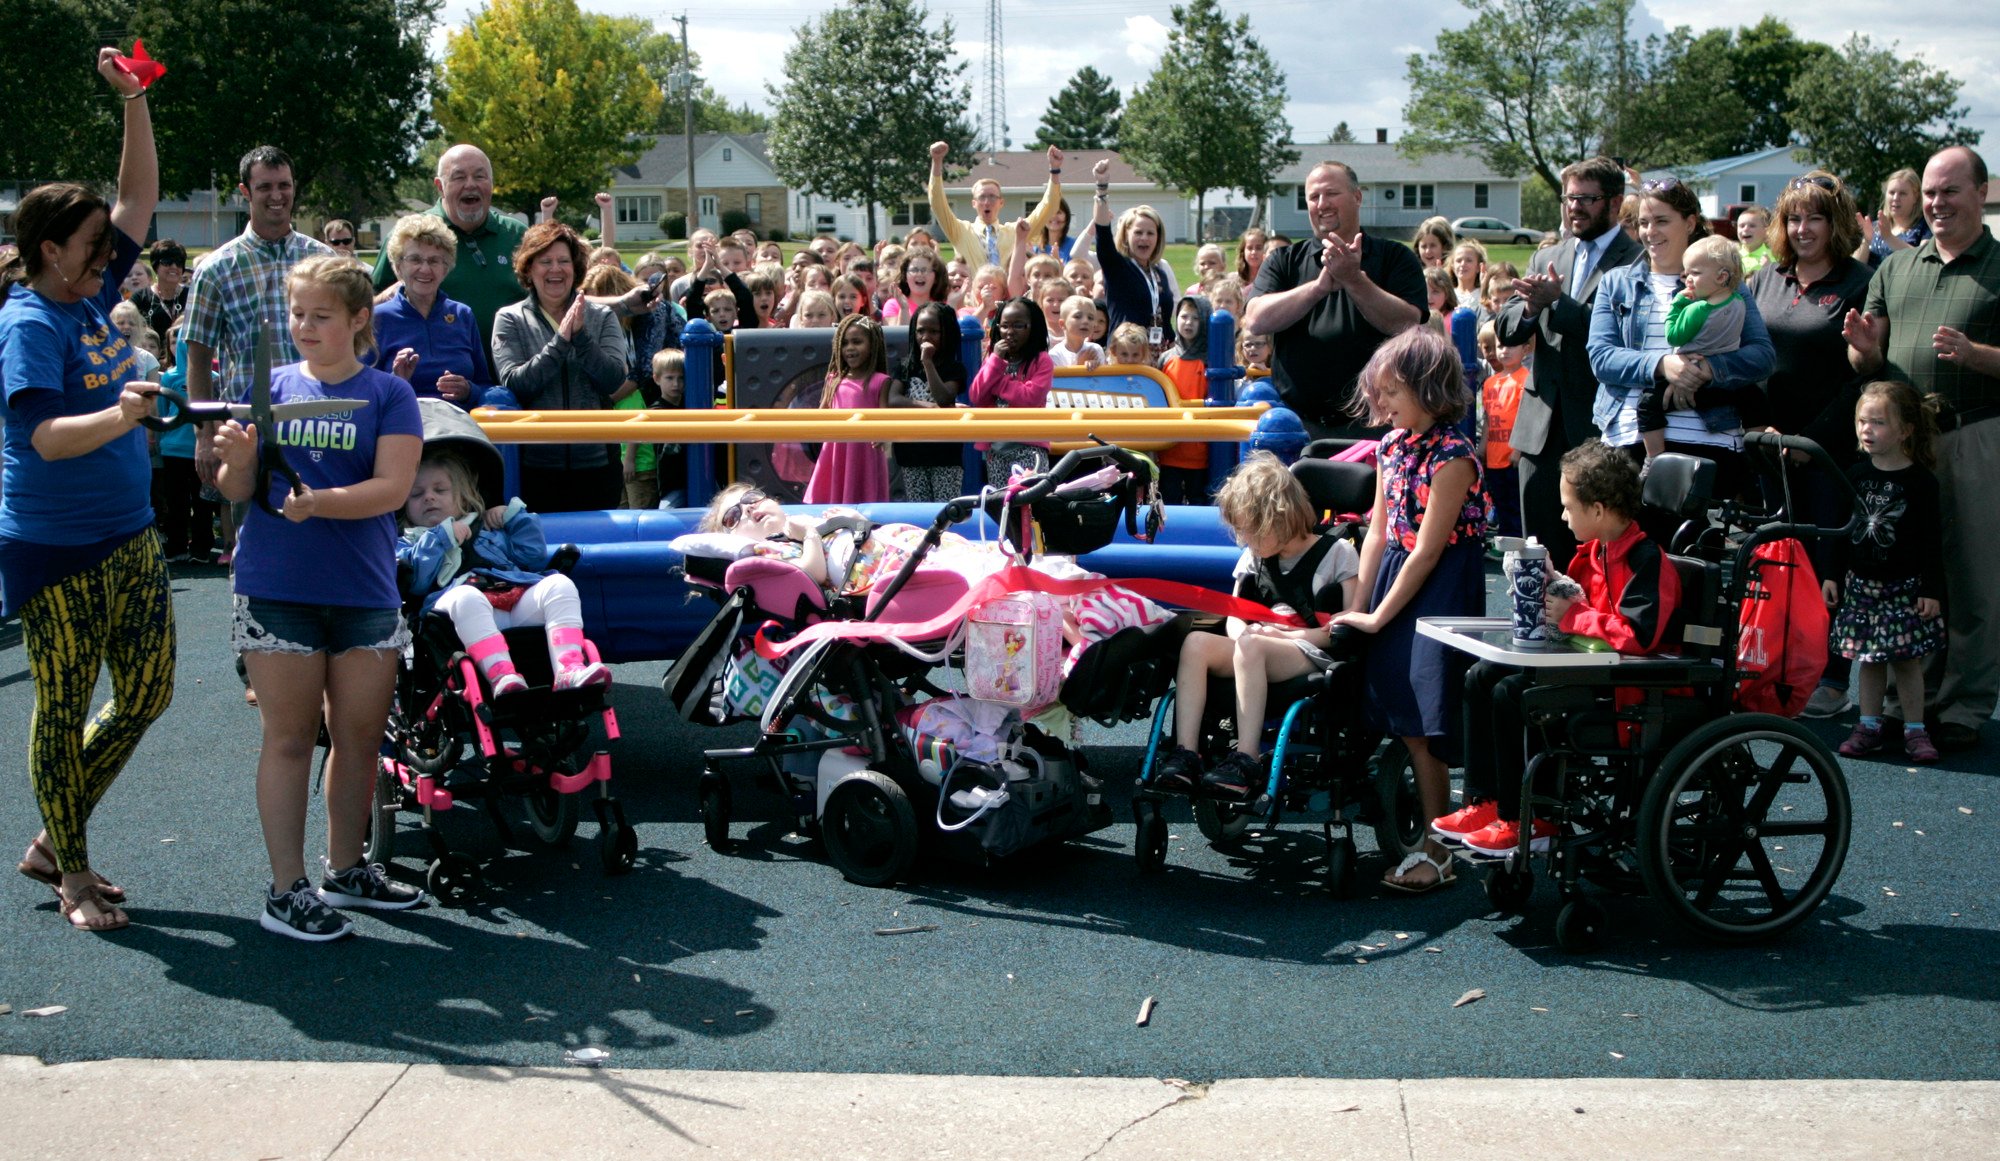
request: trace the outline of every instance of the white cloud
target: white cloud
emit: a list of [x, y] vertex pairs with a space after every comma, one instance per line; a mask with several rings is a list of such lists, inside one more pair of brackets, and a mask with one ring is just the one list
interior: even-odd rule
[[1148, 70], [1155, 66], [1166, 48], [1170, 31], [1168, 27], [1150, 15], [1139, 15], [1125, 18], [1123, 36], [1126, 56], [1134, 63]]

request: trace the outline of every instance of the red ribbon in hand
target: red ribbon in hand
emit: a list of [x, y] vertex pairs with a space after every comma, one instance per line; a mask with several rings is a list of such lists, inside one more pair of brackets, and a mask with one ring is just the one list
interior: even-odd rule
[[117, 55], [113, 62], [123, 71], [138, 80], [142, 89], [148, 88], [167, 71], [165, 66], [153, 60], [146, 51], [143, 39], [135, 40], [132, 56]]

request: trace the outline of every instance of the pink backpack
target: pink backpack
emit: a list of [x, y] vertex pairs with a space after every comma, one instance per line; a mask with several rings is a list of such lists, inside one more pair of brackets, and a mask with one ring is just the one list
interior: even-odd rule
[[985, 601], [969, 612], [964, 665], [972, 698], [1025, 708], [1038, 708], [1058, 700], [1063, 652], [1061, 603], [1054, 596], [1039, 592], [1014, 592]]

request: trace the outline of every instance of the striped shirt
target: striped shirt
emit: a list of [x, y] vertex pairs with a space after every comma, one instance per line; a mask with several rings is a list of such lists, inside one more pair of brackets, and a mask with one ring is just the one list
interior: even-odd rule
[[[1672, 345], [1666, 340], [1666, 323], [1673, 300], [1681, 288], [1682, 277], [1674, 274], [1647, 273], [1651, 287], [1643, 350], [1670, 350]], [[1738, 449], [1741, 445], [1740, 434], [1711, 432], [1696, 409], [1668, 411], [1665, 437], [1667, 442]], [[1633, 392], [1624, 397], [1616, 415], [1603, 430], [1603, 441], [1616, 448], [1640, 443], [1637, 412], [1640, 392]]]
[[1939, 359], [1932, 342], [1939, 326], [1962, 331], [1974, 344], [2000, 345], [2000, 249], [1989, 229], [1982, 228], [1981, 238], [1947, 264], [1939, 253], [1933, 237], [1912, 248], [1892, 253], [1874, 273], [1867, 292], [1866, 312], [1888, 318], [1890, 330], [1883, 350], [1884, 364], [1876, 377], [1908, 381], [1921, 392], [1934, 392], [1959, 409], [2000, 405], [2000, 380]]
[[295, 230], [279, 241], [266, 241], [249, 229], [212, 252], [197, 265], [191, 281], [182, 334], [189, 343], [201, 343], [216, 351], [222, 368], [214, 389], [217, 400], [239, 403], [245, 399], [252, 374], [260, 323], [270, 328], [275, 346], [271, 364], [275, 367], [303, 361], [288, 332], [285, 279], [292, 267], [307, 257], [337, 255], [332, 248]]

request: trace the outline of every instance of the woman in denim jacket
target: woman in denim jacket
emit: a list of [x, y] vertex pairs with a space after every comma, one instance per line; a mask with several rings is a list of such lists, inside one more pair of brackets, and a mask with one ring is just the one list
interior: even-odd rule
[[1736, 496], [1745, 482], [1741, 435], [1746, 423], [1760, 422], [1764, 410], [1761, 384], [1775, 368], [1775, 353], [1766, 327], [1753, 303], [1747, 303], [1740, 346], [1733, 352], [1706, 357], [1677, 355], [1664, 337], [1668, 304], [1680, 288], [1684, 253], [1689, 243], [1708, 233], [1695, 194], [1670, 177], [1640, 187], [1639, 229], [1647, 260], [1607, 273], [1598, 288], [1587, 344], [1588, 358], [1599, 384], [1592, 416], [1606, 443], [1638, 457], [1644, 454], [1636, 416], [1641, 393], [1656, 383], [1667, 386], [1667, 450], [1706, 458], [1717, 464], [1716, 496]]

